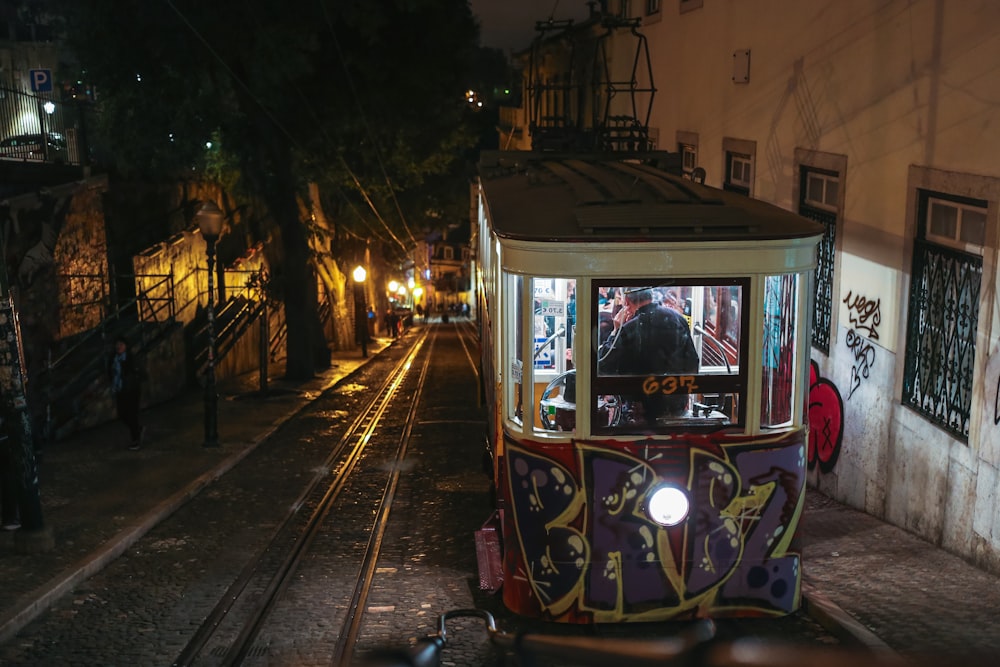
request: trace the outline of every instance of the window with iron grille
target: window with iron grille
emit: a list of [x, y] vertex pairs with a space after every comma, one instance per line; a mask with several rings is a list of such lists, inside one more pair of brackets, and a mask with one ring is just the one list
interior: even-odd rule
[[920, 190], [919, 195], [917, 234], [914, 249], [906, 344], [902, 402], [963, 441], [968, 442], [982, 271], [982, 249], [985, 240], [986, 202]]
[[840, 186], [840, 177], [834, 172], [812, 169], [802, 169], [801, 180], [799, 210], [800, 215], [814, 220], [824, 225], [824, 233], [818, 247], [817, 256], [817, 267], [815, 273], [815, 303], [812, 315], [812, 346], [829, 355], [832, 322], [837, 210]]

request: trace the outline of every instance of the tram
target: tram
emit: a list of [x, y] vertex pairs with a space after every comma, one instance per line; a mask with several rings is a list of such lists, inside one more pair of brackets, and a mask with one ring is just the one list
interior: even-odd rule
[[488, 417], [486, 441], [495, 489], [503, 602], [511, 612], [558, 623], [611, 623], [735, 616], [781, 616], [797, 611], [801, 601], [801, 554], [798, 535], [806, 481], [807, 405], [812, 277], [822, 226], [778, 207], [690, 180], [674, 170], [677, 154], [654, 152], [593, 155], [484, 151], [473, 195], [475, 274], [482, 355], [481, 367]]

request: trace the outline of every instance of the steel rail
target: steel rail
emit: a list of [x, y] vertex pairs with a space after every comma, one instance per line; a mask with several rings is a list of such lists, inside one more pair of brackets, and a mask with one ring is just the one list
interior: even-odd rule
[[[278, 548], [279, 538], [299, 515], [301, 508], [309, 497], [313, 496], [336, 462], [343, 457], [346, 450], [357, 439], [350, 455], [356, 458], [361, 449], [358, 445], [367, 442], [376, 421], [371, 418], [373, 413], [383, 414], [388, 399], [402, 381], [415, 353], [411, 351], [394, 367], [345, 431], [340, 440], [333, 446], [319, 470], [303, 489], [284, 517], [275, 527], [265, 542], [265, 546], [254, 555], [220, 598], [218, 603], [206, 617], [193, 636], [172, 664], [175, 667], [190, 667], [201, 654], [208, 643], [245, 593], [250, 583], [260, 575], [264, 557]], [[325, 507], [335, 499], [328, 486], [323, 498], [307, 522], [304, 532], [315, 531], [326, 511]], [[322, 391], [323, 395], [331, 394], [356, 375], [358, 371]], [[297, 560], [291, 560], [291, 553], [285, 560], [282, 567], [294, 566]], [[280, 592], [273, 579], [282, 578], [279, 572], [271, 579], [275, 594]], [[241, 647], [234, 643], [225, 656], [230, 656]], [[248, 643], [253, 639], [241, 631], [241, 640]], [[346, 474], [343, 469], [338, 474], [331, 486]], [[303, 540], [294, 540], [300, 552]], [[280, 429], [268, 437], [268, 441], [275, 437]], [[414, 346], [414, 350], [419, 348], [422, 338]]]
[[240, 633], [223, 658], [221, 664], [228, 667], [241, 665], [247, 657], [255, 640], [275, 605], [288, 585], [299, 564], [308, 553], [315, 538], [320, 532], [333, 504], [348, 483], [352, 472], [360, 460], [375, 430], [409, 371], [427, 336], [425, 332], [396, 368], [363, 417], [355, 422], [361, 426], [358, 431], [348, 435], [354, 444], [309, 520], [300, 540], [296, 540], [295, 545], [271, 580], [259, 603], [252, 613], [249, 621], [243, 625]]
[[[417, 414], [431, 360], [431, 351], [436, 338], [436, 331], [424, 360], [402, 433], [396, 445], [395, 459], [391, 474], [384, 490], [378, 513], [373, 525], [362, 568], [362, 574], [359, 578], [351, 599], [344, 625], [345, 631], [340, 633], [332, 663], [334, 665], [347, 665], [351, 663], [363, 616], [358, 610], [363, 609], [372, 585], [379, 555], [399, 481], [401, 465], [405, 459], [414, 424], [417, 420]], [[412, 358], [417, 357], [414, 351]]]

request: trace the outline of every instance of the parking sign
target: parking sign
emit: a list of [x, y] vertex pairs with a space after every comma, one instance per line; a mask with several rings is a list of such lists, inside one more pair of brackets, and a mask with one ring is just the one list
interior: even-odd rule
[[52, 89], [51, 69], [31, 69], [29, 73], [31, 81], [31, 90], [34, 92], [50, 92]]

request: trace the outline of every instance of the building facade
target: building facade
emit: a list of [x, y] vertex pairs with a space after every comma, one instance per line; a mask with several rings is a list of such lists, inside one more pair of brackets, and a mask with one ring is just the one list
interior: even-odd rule
[[[905, 528], [992, 571], [1000, 572], [1000, 321], [997, 287], [1000, 167], [995, 158], [1000, 144], [1000, 68], [1000, 5], [988, 0], [952, 3], [941, 0], [842, 0], [799, 3], [780, 0], [612, 0], [604, 5], [609, 14], [639, 19], [651, 53], [649, 81], [639, 72], [638, 87], [654, 89], [648, 133], [655, 148], [679, 151], [686, 172], [703, 169], [706, 183], [779, 205], [824, 223], [827, 229], [816, 269], [810, 402], [810, 483], [832, 497]], [[519, 147], [527, 112], [509, 111], [501, 146]], [[630, 66], [635, 44], [616, 35], [608, 53], [618, 68]]]

